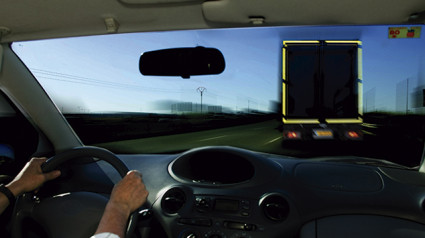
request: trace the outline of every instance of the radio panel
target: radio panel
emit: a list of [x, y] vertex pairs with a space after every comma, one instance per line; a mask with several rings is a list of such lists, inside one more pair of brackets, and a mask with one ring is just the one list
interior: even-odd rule
[[250, 216], [251, 210], [250, 201], [246, 199], [239, 199], [233, 198], [221, 197], [206, 195], [199, 195], [195, 197], [195, 203], [194, 205], [197, 212], [204, 213], [225, 213], [231, 215], [246, 217]]

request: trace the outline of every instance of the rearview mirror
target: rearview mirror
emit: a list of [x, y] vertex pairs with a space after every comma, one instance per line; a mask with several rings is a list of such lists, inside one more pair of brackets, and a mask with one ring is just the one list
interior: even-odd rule
[[194, 48], [175, 48], [146, 52], [141, 55], [139, 63], [139, 68], [142, 75], [159, 76], [180, 76], [183, 78], [190, 78], [190, 76], [199, 75], [204, 75], [219, 74], [223, 72], [225, 67], [225, 62], [222, 54], [218, 49], [212, 48], [196, 47]]

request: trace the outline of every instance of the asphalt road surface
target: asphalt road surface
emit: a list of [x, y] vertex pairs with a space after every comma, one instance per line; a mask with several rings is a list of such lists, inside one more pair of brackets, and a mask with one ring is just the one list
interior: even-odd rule
[[195, 132], [188, 133], [154, 137], [99, 144], [100, 146], [104, 146], [117, 153], [123, 152], [132, 153], [159, 153], [178, 152], [197, 147], [219, 145], [227, 145], [255, 150], [263, 149], [260, 151], [279, 151], [281, 147], [282, 133], [276, 129], [279, 124], [277, 121], [267, 121], [264, 122], [246, 125]]
[[280, 121], [275, 120], [258, 123], [218, 129], [208, 130], [196, 132], [130, 140], [99, 144], [97, 145], [107, 148], [116, 153], [171, 153], [184, 151], [193, 148], [205, 146], [216, 146], [220, 145], [240, 147], [256, 151], [285, 155], [302, 158], [309, 158], [313, 157], [346, 155], [389, 160], [393, 162], [411, 167], [416, 166], [420, 163], [423, 147], [423, 138], [413, 137], [403, 134], [403, 132], [393, 132], [393, 128], [385, 128], [370, 124], [366, 124], [363, 128], [364, 134], [364, 140], [359, 142], [347, 141], [349, 142], [331, 141], [299, 141], [293, 142], [283, 141], [282, 134], [278, 129]]

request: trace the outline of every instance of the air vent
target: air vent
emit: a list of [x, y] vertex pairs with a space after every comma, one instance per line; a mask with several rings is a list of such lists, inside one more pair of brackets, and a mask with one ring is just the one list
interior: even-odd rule
[[283, 221], [288, 217], [289, 213], [289, 205], [286, 199], [282, 196], [278, 194], [269, 194], [271, 195], [267, 195], [260, 200], [260, 205], [264, 213], [267, 218], [273, 221], [279, 222]]
[[182, 189], [178, 188], [172, 188], [165, 193], [161, 201], [161, 206], [164, 212], [165, 212], [169, 214], [174, 214], [176, 213], [182, 208], [186, 201], [186, 197], [184, 192]]

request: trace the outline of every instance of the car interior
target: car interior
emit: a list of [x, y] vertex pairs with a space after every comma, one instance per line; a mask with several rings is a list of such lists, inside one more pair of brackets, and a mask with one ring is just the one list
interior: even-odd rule
[[[32, 157], [50, 158], [42, 167], [44, 172], [61, 169], [61, 177], [46, 183], [36, 191], [22, 195], [0, 217], [0, 237], [75, 237], [89, 237], [94, 234], [113, 187], [130, 170], [140, 171], [149, 194], [146, 203], [129, 218], [125, 237], [142, 238], [214, 238], [297, 237], [301, 238], [358, 237], [425, 237], [425, 109], [425, 33], [425, 0], [390, 1], [302, 0], [82, 0], [65, 1], [43, 0], [0, 1], [0, 183], [8, 184]], [[313, 41], [326, 45], [328, 40], [355, 41], [363, 50], [363, 79], [363, 88], [358, 90], [362, 140], [325, 139], [316, 141], [284, 140], [282, 117], [282, 78], [285, 73], [284, 41]], [[393, 91], [379, 91], [387, 86]], [[264, 103], [256, 97], [267, 97]], [[126, 107], [129, 100], [135, 108]], [[327, 129], [322, 121], [317, 126]]]

